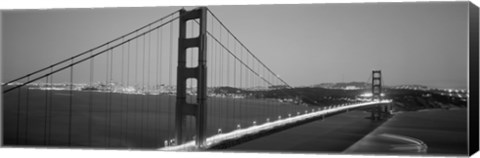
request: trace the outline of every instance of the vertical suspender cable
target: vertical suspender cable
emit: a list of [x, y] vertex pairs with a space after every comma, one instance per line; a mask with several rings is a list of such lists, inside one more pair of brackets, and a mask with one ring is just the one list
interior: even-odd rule
[[[226, 66], [224, 66], [225, 62], [224, 56], [224, 52], [223, 48], [221, 48], [219, 54], [220, 52], [220, 62], [221, 68], [219, 73], [220, 77], [220, 83], [222, 85], [218, 87], [220, 88], [228, 86], [224, 83], [226, 78], [227, 77], [223, 76], [227, 74], [227, 71], [225, 71]], [[230, 126], [228, 122], [229, 121], [227, 100], [225, 99], [226, 97], [226, 93], [225, 95], [223, 91], [218, 91], [221, 93], [222, 105], [221, 105], [225, 111], [225, 116], [224, 118], [225, 122], [224, 126], [225, 128], [225, 132], [229, 131], [228, 130], [229, 125]], [[223, 42], [222, 35], [222, 30], [221, 28], [219, 29], [220, 35], [220, 41]]]
[[[127, 129], [127, 125], [126, 121], [128, 120], [128, 98], [129, 94], [127, 93], [128, 91], [128, 73], [126, 73], [125, 74], [125, 69], [127, 69], [127, 72], [128, 72], [128, 69], [130, 69], [128, 64], [125, 64], [125, 59], [129, 60], [128, 54], [127, 55], [126, 59], [125, 57], [125, 53], [127, 52], [128, 53], [128, 49], [129, 49], [130, 42], [126, 42], [128, 43], [122, 45], [122, 106], [123, 104], [122, 108], [123, 110], [121, 112], [123, 116], [123, 120], [122, 118], [120, 121], [122, 125], [120, 128], [120, 130], [124, 132], [122, 132], [123, 143], [126, 144]], [[127, 48], [126, 52], [125, 52], [125, 47], [127, 47], [126, 50]], [[125, 122], [122, 121], [126, 120], [125, 121]]]
[[[237, 60], [233, 59], [234, 63], [233, 61], [233, 86], [234, 90], [232, 99], [234, 107], [234, 118], [236, 121], [238, 117], [241, 116], [240, 110], [238, 110], [239, 114], [237, 116], [237, 113], [236, 108], [238, 107], [237, 102], [235, 96], [236, 98], [237, 87], [236, 83], [237, 79]], [[242, 126], [241, 124], [241, 120], [239, 120], [235, 122], [237, 122], [240, 128]], [[233, 46], [234, 52], [235, 54], [236, 52], [236, 44], [234, 41], [234, 48]]]
[[16, 141], [17, 145], [21, 143], [19, 142], [20, 132], [20, 113], [21, 107], [20, 109], [21, 105], [21, 88], [18, 88], [18, 95], [16, 96], [18, 96], [17, 100], [18, 98], [17, 105], [17, 109], [16, 113], [17, 111], [16, 124]]
[[[28, 142], [29, 138], [28, 140], [29, 124], [29, 92], [30, 94], [28, 84], [26, 87], [26, 97], [25, 102], [26, 100], [26, 107], [25, 105], [26, 110], [25, 115], [25, 133], [24, 131], [25, 137], [24, 135], [25, 139], [25, 144], [29, 145], [28, 144]], [[30, 76], [27, 76], [27, 82], [30, 81]]]
[[[169, 75], [168, 93], [170, 94], [171, 93], [172, 81], [172, 60], [173, 60], [172, 56], [173, 50], [172, 51], [173, 43], [173, 23], [170, 24], [169, 43], [169, 63], [168, 65]], [[172, 104], [171, 99], [172, 98], [169, 94], [168, 98], [168, 124], [169, 138], [173, 138], [174, 132], [175, 131], [172, 131], [172, 122], [171, 116], [173, 112], [172, 112], [171, 108]], [[173, 20], [173, 17], [172, 18]]]
[[[242, 86], [244, 85], [242, 83], [244, 75], [243, 74], [243, 67], [240, 62], [239, 67], [239, 86], [240, 91], [239, 95], [239, 98], [242, 100], [239, 100], [240, 104], [239, 105], [241, 109], [240, 108], [241, 114], [240, 112], [241, 118], [241, 120], [244, 120], [245, 127], [247, 127], [249, 126], [249, 122], [245, 116], [249, 116], [247, 115], [245, 115], [249, 112], [245, 110], [244, 102], [245, 102], [244, 98], [242, 98], [244, 95], [245, 90]], [[242, 48], [240, 46], [239, 50], [240, 54], [240, 60], [242, 60], [243, 62], [247, 62], [245, 61], [244, 61]], [[242, 115], [242, 111], [244, 112]]]
[[147, 116], [146, 123], [146, 128], [147, 134], [146, 132], [147, 137], [149, 136], [149, 132], [148, 132], [150, 128], [148, 127], [150, 127], [148, 123], [149, 123], [150, 114], [148, 114], [150, 111], [150, 98], [151, 92], [150, 79], [151, 67], [150, 63], [151, 59], [151, 54], [150, 50], [151, 44], [151, 32], [150, 34], [149, 32], [147, 42], [148, 40], [147, 47], [147, 52], [148, 56], [146, 64], [147, 64], [147, 95], [145, 95], [146, 97], [146, 109], [145, 113], [147, 113], [146, 118]]
[[[227, 86], [230, 87], [230, 71], [231, 73], [230, 66], [230, 60], [229, 56], [225, 56], [227, 57], [227, 73], [226, 71], [227, 75]], [[232, 129], [235, 129], [235, 127], [234, 123], [232, 119], [233, 116], [229, 116], [228, 115], [228, 114], [230, 110], [227, 110], [227, 116], [228, 116], [230, 121], [229, 120], [230, 126], [233, 122], [233, 126], [234, 128]], [[229, 97], [228, 91], [227, 90], [228, 97], [229, 98], [227, 103], [231, 104], [229, 103], [231, 103], [230, 95]], [[229, 45], [229, 36], [227, 36], [227, 49]], [[229, 107], [227, 108], [231, 108], [232, 105], [226, 105]]]
[[[125, 44], [122, 44], [121, 49], [121, 57], [120, 68], [121, 66], [120, 75], [120, 89], [121, 87], [120, 93], [121, 91], [120, 98], [120, 107], [119, 114], [120, 112], [120, 117], [119, 121], [120, 125], [119, 129], [120, 137], [121, 139], [124, 135], [123, 128], [124, 125], [123, 120], [125, 116], [124, 115], [123, 111], [126, 111], [125, 106], [125, 99], [124, 101], [125, 92], [124, 73], [124, 65], [125, 67], [124, 60], [124, 54]], [[126, 41], [124, 40], [126, 39], [122, 38], [122, 42]], [[119, 143], [122, 144], [122, 142]]]
[[[215, 119], [217, 123], [218, 128], [222, 128], [221, 125], [221, 115], [220, 117], [221, 109], [221, 104], [220, 99], [218, 96], [218, 89], [220, 86], [220, 67], [218, 63], [219, 63], [219, 58], [220, 56], [218, 50], [218, 44], [216, 44], [215, 47], [214, 51], [215, 57], [214, 55], [215, 59], [214, 67], [215, 73], [214, 71], [215, 79], [215, 83], [216, 87], [214, 87], [216, 91], [215, 98], [216, 96], [216, 104], [218, 119]], [[214, 25], [213, 20], [209, 20], [212, 22], [212, 28]], [[211, 31], [214, 32], [214, 30]]]
[[[210, 96], [212, 96], [214, 86], [213, 86], [215, 81], [214, 76], [215, 71], [214, 66], [215, 63], [214, 56], [215, 58], [214, 53], [215, 49], [214, 48], [213, 40], [207, 36], [208, 39], [210, 39], [209, 43], [210, 45], [209, 51], [207, 54], [207, 56], [211, 58], [208, 59], [210, 66], [210, 71], [209, 81], [208, 85], [210, 85]], [[215, 100], [211, 99], [209, 99], [209, 107], [208, 109], [210, 110], [209, 114], [212, 126], [209, 127], [213, 127], [213, 131], [215, 132], [215, 128], [217, 125], [215, 120], [218, 119], [216, 113], [215, 114], [216, 109], [215, 104]], [[213, 32], [213, 20], [209, 20], [210, 22], [210, 26], [209, 24], [210, 30], [209, 32]], [[211, 117], [215, 115], [217, 117]], [[212, 134], [215, 135], [215, 133]], [[207, 17], [208, 19], [208, 14]]]
[[108, 105], [108, 140], [108, 144], [106, 145], [110, 146], [111, 142], [110, 138], [112, 134], [112, 105], [113, 101], [112, 97], [114, 88], [115, 90], [115, 85], [113, 81], [113, 49], [114, 48], [110, 49], [110, 55], [109, 53], [110, 63], [110, 70], [108, 75], [110, 76], [109, 78], [110, 90], [108, 94], [108, 100], [109, 98]]
[[[52, 122], [52, 118], [53, 112], [52, 114], [53, 104], [54, 106], [53, 101], [53, 73], [50, 77], [50, 83], [51, 89], [49, 90], [50, 92], [49, 98], [50, 106], [48, 118], [48, 144], [50, 143], [51, 137]], [[53, 71], [53, 67], [50, 67], [50, 75]]]
[[[93, 93], [92, 95], [94, 88], [93, 82], [94, 74], [94, 58], [91, 58], [90, 61], [90, 83], [89, 98], [89, 102], [88, 125], [88, 143], [91, 147], [92, 145], [92, 133], [93, 129], [92, 127], [93, 121], [92, 123], [93, 101]], [[92, 51], [90, 54], [91, 57], [92, 53]]]
[[[140, 111], [142, 114], [145, 110], [145, 98], [146, 94], [145, 83], [145, 46], [145, 37], [146, 36], [142, 35], [143, 38], [142, 43], [142, 80], [142, 90], [141, 103], [141, 107]], [[141, 118], [140, 125], [140, 145], [143, 146], [144, 144], [144, 117], [145, 117], [144, 115], [140, 115], [140, 120]]]
[[[251, 87], [250, 81], [251, 79], [249, 78], [249, 74], [247, 70], [248, 69], [244, 69], [244, 75], [245, 79], [245, 83], [244, 87], [245, 91], [244, 96], [245, 94], [245, 102], [246, 100], [245, 105], [247, 107], [249, 107], [251, 99], [249, 95], [250, 94], [252, 89], [250, 89]], [[247, 54], [245, 57], [246, 59], [245, 58], [247, 65], [249, 65], [251, 64]], [[255, 114], [255, 118], [253, 119], [258, 119], [256, 114]], [[258, 112], [255, 109], [255, 113]], [[257, 107], [259, 106], [254, 106]], [[253, 109], [253, 106], [252, 107]]]
[[[212, 44], [211, 54], [210, 54], [212, 58], [211, 61], [212, 67], [209, 72], [211, 73], [212, 77], [211, 76], [212, 84], [211, 83], [212, 91], [212, 98], [214, 98], [210, 100], [212, 103], [210, 107], [212, 107], [213, 112], [216, 116], [217, 117], [212, 119], [214, 125], [212, 126], [214, 129], [215, 134], [217, 134], [218, 130], [218, 129], [222, 128], [221, 126], [221, 122], [220, 120], [222, 117], [221, 113], [222, 109], [221, 99], [219, 95], [220, 93], [220, 84], [221, 86], [220, 79], [220, 68], [218, 65], [219, 61], [218, 61], [220, 56], [219, 55], [217, 47], [214, 43], [210, 43]], [[212, 26], [211, 30], [212, 32], [215, 30], [213, 26], [215, 26], [211, 22]]]
[[[216, 80], [215, 77], [215, 67], [214, 65], [216, 61], [215, 60], [215, 46], [211, 38], [212, 37], [206, 36], [207, 39], [210, 46], [209, 45], [207, 56], [209, 58], [207, 63], [209, 70], [207, 73], [209, 73], [209, 75], [207, 79], [208, 83], [207, 93], [207, 97], [209, 97], [208, 103], [206, 104], [210, 105], [208, 107], [209, 111], [207, 115], [212, 116], [208, 119], [210, 119], [210, 130], [213, 131], [212, 136], [216, 134], [217, 131], [215, 130], [217, 125], [216, 123], [216, 119], [218, 119], [218, 116], [216, 112], [218, 107], [216, 105], [216, 100], [214, 97], [214, 88]], [[209, 33], [213, 33], [213, 23], [210, 19], [210, 23], [208, 24], [207, 31], [207, 36], [208, 34]], [[208, 12], [207, 17], [209, 20], [208, 16]]]
[[[151, 96], [153, 96], [152, 93], [153, 87], [152, 87], [150, 79], [151, 75], [151, 69], [152, 71], [151, 64], [151, 59], [152, 61], [151, 54], [151, 48], [152, 44], [151, 43], [152, 41], [151, 36], [152, 32], [149, 32], [148, 37], [148, 48], [147, 53], [148, 51], [148, 60], [147, 62], [148, 66], [147, 71], [148, 69], [147, 78], [148, 92], [149, 92], [147, 96], [147, 112], [151, 112], [150, 109], [151, 104], [150, 101]], [[148, 116], [151, 116], [153, 114], [153, 117], [155, 113], [153, 113], [151, 114], [147, 115], [147, 121], [146, 123], [147, 125], [147, 138], [150, 134], [151, 136], [151, 132], [149, 132], [152, 128], [149, 124], [149, 120], [152, 118]], [[155, 129], [154, 127], [153, 129]]]
[[48, 108], [49, 110], [48, 105], [49, 105], [48, 102], [48, 95], [49, 89], [47, 88], [48, 86], [49, 80], [49, 76], [46, 76], [46, 81], [43, 87], [44, 88], [45, 96], [44, 114], [44, 137], [43, 135], [44, 139], [44, 145], [47, 145], [47, 129], [48, 123], [47, 125], [48, 121], [47, 121], [48, 119]]
[[[241, 120], [244, 120], [247, 118], [242, 118], [246, 115], [242, 115], [241, 111], [245, 111], [241, 109], [244, 108], [243, 104], [244, 100], [243, 99], [241, 99], [243, 95], [244, 94], [244, 90], [242, 86], [242, 83], [243, 79], [241, 78], [245, 77], [243, 75], [243, 67], [240, 63], [239, 66], [239, 74], [240, 72], [239, 79], [239, 85], [240, 93], [238, 94], [240, 99], [242, 100], [238, 101], [240, 102], [239, 107], [240, 105], [240, 111]], [[244, 61], [243, 57], [243, 53], [242, 55], [243, 52], [241, 48], [241, 46], [239, 51], [240, 53], [240, 60]], [[245, 123], [245, 127], [248, 127], [249, 125], [248, 121]], [[242, 121], [244, 122], [246, 121]]]
[[[131, 95], [129, 91], [129, 93], [126, 98], [126, 112], [125, 129], [125, 135], [124, 139], [125, 141], [128, 137], [128, 133], [129, 119], [130, 115], [129, 117], [130, 112], [129, 107], [130, 103], [129, 99]], [[128, 90], [130, 90], [130, 39], [127, 43], [127, 86]]]
[[161, 109], [159, 103], [161, 91], [160, 91], [161, 86], [159, 74], [161, 74], [161, 69], [159, 65], [160, 65], [161, 61], [160, 62], [161, 57], [161, 53], [160, 46], [162, 42], [161, 37], [161, 30], [160, 28], [156, 30], [156, 37], [157, 41], [156, 48], [156, 72], [155, 70], [156, 76], [156, 81], [155, 88], [158, 93], [155, 100], [155, 109], [156, 107], [155, 113], [156, 131], [155, 129], [156, 135], [156, 143], [159, 144], [161, 139], [159, 139], [161, 135], [160, 130], [161, 132], [160, 115], [161, 115], [160, 111]]
[[71, 143], [72, 121], [72, 115], [73, 93], [73, 62], [74, 62], [72, 58], [71, 62], [70, 73], [70, 84], [69, 105], [69, 116], [68, 121], [69, 119], [68, 128], [68, 145], [71, 146], [72, 141]]
[[[105, 138], [104, 136], [105, 143], [105, 147], [109, 146], [108, 145], [108, 103], [109, 99], [106, 91], [104, 91], [105, 98], [106, 104], [105, 102], [104, 120], [104, 128]], [[105, 65], [106, 63], [105, 71], [106, 69], [105, 78], [106, 76], [105, 83], [105, 87], [103, 87], [107, 90], [109, 87], [110, 89], [109, 85], [108, 80], [109, 82], [108, 76], [109, 78], [109, 55], [108, 57], [109, 51], [107, 51], [105, 55], [105, 61], [106, 59]], [[108, 43], [107, 48], [111, 47], [110, 46]]]
[[[135, 42], [135, 46], [133, 54], [135, 56], [134, 63], [135, 63], [134, 70], [134, 90], [135, 88], [134, 102], [133, 107], [134, 105], [134, 117], [133, 121], [136, 122], [138, 118], [138, 106], [137, 101], [139, 96], [138, 77], [138, 51], [139, 53], [138, 48], [139, 48], [138, 46], [139, 44], [138, 43], [139, 39], [136, 39]], [[134, 128], [133, 131], [135, 138], [138, 136], [136, 131], [136, 127], [139, 125], [136, 123], [133, 124]]]

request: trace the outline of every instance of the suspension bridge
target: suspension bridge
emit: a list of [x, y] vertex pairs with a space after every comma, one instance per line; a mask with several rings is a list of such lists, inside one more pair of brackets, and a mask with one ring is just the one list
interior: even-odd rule
[[42, 146], [96, 147], [113, 148], [149, 148], [165, 150], [184, 150], [207, 149], [223, 142], [309, 120], [321, 118], [334, 114], [362, 107], [374, 107], [371, 119], [380, 118], [387, 110], [389, 101], [381, 98], [382, 86], [381, 71], [373, 71], [371, 75], [372, 89], [372, 100], [359, 101], [353, 100], [334, 105], [320, 105], [307, 96], [297, 91], [274, 72], [248, 49], [211, 10], [204, 6], [188, 11], [181, 9], [119, 37], [81, 53], [10, 81], [3, 83], [4, 133], [4, 145]]

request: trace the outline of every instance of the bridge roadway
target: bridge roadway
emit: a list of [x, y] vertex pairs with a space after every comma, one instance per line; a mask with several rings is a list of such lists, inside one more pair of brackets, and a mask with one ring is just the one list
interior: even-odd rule
[[323, 110], [312, 112], [307, 113], [302, 115], [294, 116], [288, 118], [282, 119], [268, 123], [263, 124], [243, 129], [239, 129], [232, 132], [217, 135], [207, 138], [206, 143], [203, 147], [199, 148], [196, 146], [194, 140], [181, 145], [165, 147], [158, 150], [187, 150], [185, 151], [196, 150], [207, 149], [214, 146], [226, 141], [237, 139], [245, 136], [252, 135], [259, 133], [286, 126], [296, 124], [301, 122], [318, 118], [318, 117], [327, 116], [330, 114], [341, 112], [347, 110], [352, 109], [374, 105], [388, 103], [392, 102], [389, 100], [383, 100], [381, 101], [374, 101], [355, 104], [342, 106], [334, 106]]

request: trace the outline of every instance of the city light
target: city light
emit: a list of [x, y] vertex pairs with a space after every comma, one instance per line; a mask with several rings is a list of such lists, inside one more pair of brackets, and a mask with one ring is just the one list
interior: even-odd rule
[[364, 93], [359, 96], [363, 97], [371, 97], [374, 95], [371, 93]]
[[[366, 93], [364, 93], [359, 96], [363, 97], [371, 97], [374, 95], [372, 93], [368, 92]], [[383, 93], [381, 93], [380, 96], [382, 96], [382, 97], [386, 95]]]

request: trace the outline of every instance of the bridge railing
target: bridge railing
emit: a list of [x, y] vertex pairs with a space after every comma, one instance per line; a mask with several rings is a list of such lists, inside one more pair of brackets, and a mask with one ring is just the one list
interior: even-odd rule
[[[304, 121], [307, 121], [319, 119], [326, 119], [326, 116], [333, 115], [351, 110], [358, 108], [387, 104], [391, 103], [391, 100], [384, 100], [380, 101], [374, 101], [351, 103], [347, 103], [343, 104], [318, 107], [309, 111], [305, 111], [305, 113], [298, 113], [297, 115], [254, 126], [247, 127], [240, 129], [238, 129], [228, 133], [217, 134], [207, 138], [206, 144], [203, 149], [216, 148], [220, 146], [234, 146], [236, 142], [243, 142], [241, 141], [234, 141], [249, 137], [254, 137], [259, 134], [271, 131], [278, 128], [283, 128], [287, 126], [294, 126]], [[170, 146], [161, 148], [158, 150], [182, 150], [186, 151], [193, 150], [202, 150], [202, 148], [198, 148], [193, 141], [181, 145], [175, 146]], [[225, 144], [225, 142], [230, 142], [229, 144]]]

